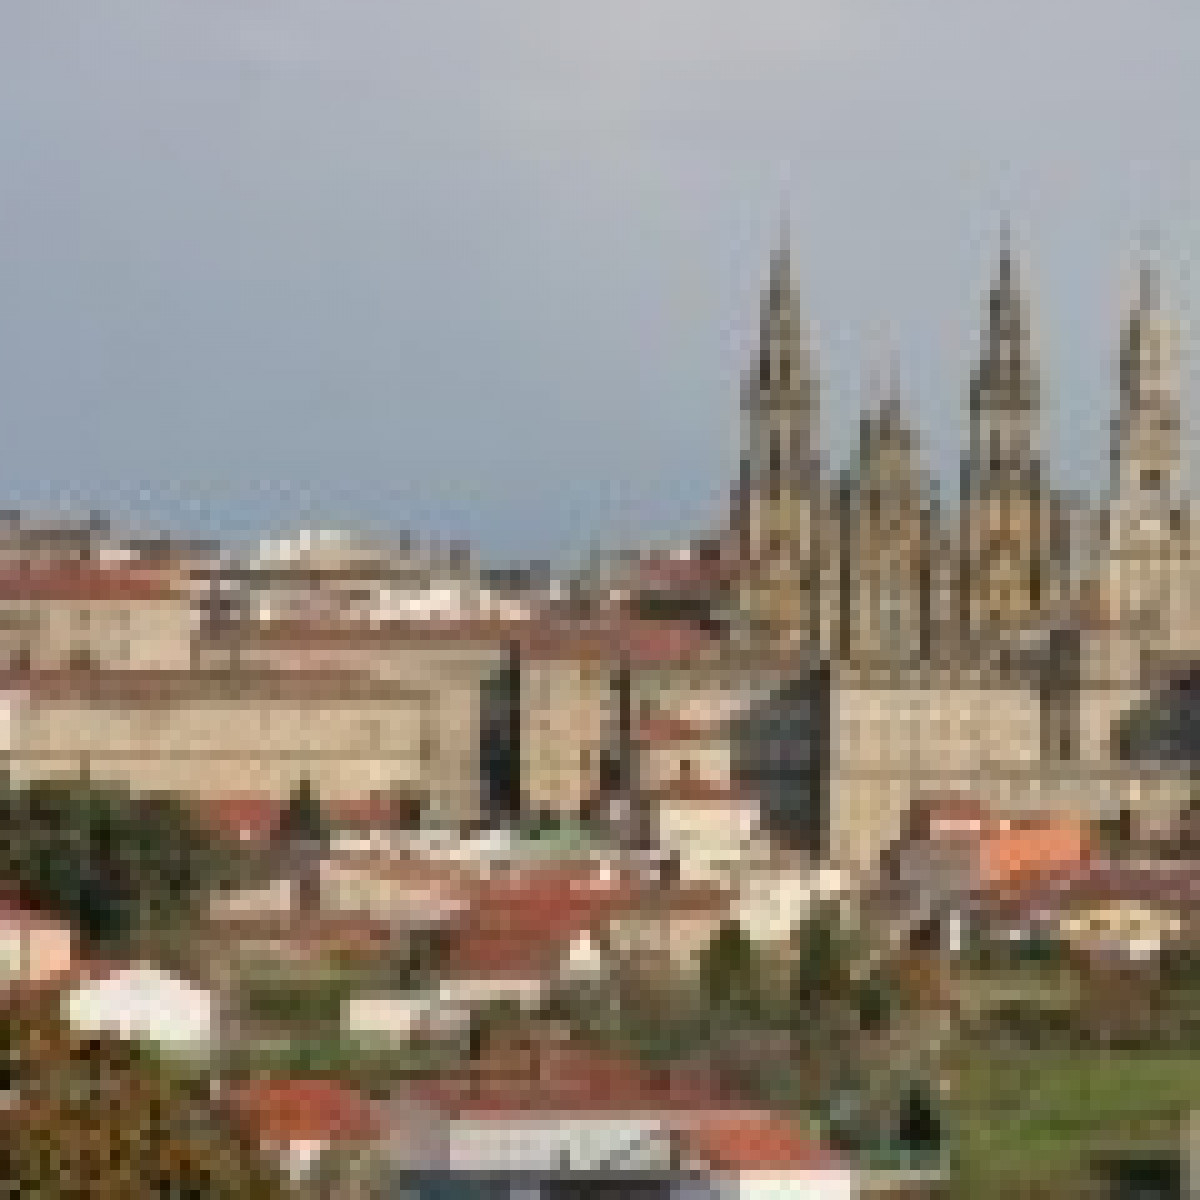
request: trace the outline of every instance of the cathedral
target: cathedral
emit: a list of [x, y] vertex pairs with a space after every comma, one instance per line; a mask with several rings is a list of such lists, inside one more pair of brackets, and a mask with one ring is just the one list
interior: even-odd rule
[[820, 386], [814, 348], [798, 309], [786, 236], [773, 256], [762, 305], [759, 347], [743, 386], [741, 471], [735, 490], [733, 521], [742, 561], [748, 565], [735, 608], [741, 633], [776, 645], [817, 649], [823, 658], [876, 668], [973, 661], [983, 668], [996, 665], [1055, 628], [1081, 620], [1115, 622], [1144, 635], [1148, 652], [1184, 652], [1191, 531], [1181, 478], [1181, 433], [1176, 328], [1160, 305], [1157, 270], [1146, 263], [1119, 342], [1119, 385], [1112, 426], [1110, 487], [1099, 511], [1079, 514], [1073, 501], [1050, 485], [1040, 451], [1041, 386], [1015, 256], [1005, 233], [986, 305], [978, 361], [969, 381], [969, 439], [963, 455], [959, 515], [953, 523], [937, 507], [935, 482], [922, 467], [918, 434], [907, 424], [895, 376], [876, 378], [853, 461], [837, 479], [824, 473], [818, 441]]
[[1039, 439], [1043, 397], [1018, 260], [1005, 231], [986, 299], [977, 362], [964, 388], [970, 415], [957, 514], [952, 518], [938, 506], [936, 483], [922, 465], [919, 438], [907, 420], [894, 370], [876, 373], [852, 461], [837, 477], [824, 470], [819, 442], [820, 382], [816, 354], [794, 288], [786, 232], [773, 255], [763, 296], [758, 347], [741, 389], [742, 453], [731, 518], [743, 571], [728, 611], [731, 639], [781, 660], [819, 663], [830, 688], [824, 783], [829, 857], [870, 862], [919, 794], [946, 789], [990, 792], [997, 807], [1085, 810], [1088, 816], [1176, 816], [1190, 795], [1190, 765], [1130, 751], [1131, 713], [1144, 716], [1197, 656], [1196, 554], [1183, 484], [1177, 329], [1162, 303], [1157, 268], [1145, 262], [1117, 344], [1109, 487], [1098, 505], [1086, 507], [1051, 484]]

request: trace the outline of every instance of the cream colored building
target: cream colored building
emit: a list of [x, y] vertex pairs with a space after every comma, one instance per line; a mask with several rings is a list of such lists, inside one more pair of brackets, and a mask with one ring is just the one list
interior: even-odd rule
[[851, 674], [835, 680], [829, 699], [827, 802], [830, 859], [837, 865], [870, 870], [885, 847], [900, 836], [912, 801], [924, 791], [977, 792], [983, 779], [1001, 769], [1027, 774], [1042, 760], [1042, 705], [1037, 690], [1027, 684], [978, 679], [965, 672], [933, 673], [919, 672], [880, 679]]
[[71, 562], [7, 568], [0, 574], [0, 661], [10, 669], [55, 670], [71, 667], [141, 670], [182, 670], [190, 666], [193, 627], [192, 604], [185, 590], [168, 574], [125, 567]]
[[301, 778], [310, 778], [329, 811], [359, 806], [365, 796], [395, 784], [424, 786], [435, 811], [449, 820], [473, 819], [478, 810], [478, 780], [452, 739], [439, 737], [445, 714], [430, 691], [354, 675], [246, 672], [111, 672], [72, 675], [38, 683], [27, 692], [12, 723], [10, 769], [15, 780], [86, 775], [97, 779], [127, 782], [137, 790], [168, 790], [198, 798], [246, 788], [284, 798]]
[[576, 816], [585, 811], [600, 788], [603, 757], [616, 731], [617, 696], [614, 684], [615, 663], [605, 657], [565, 652], [530, 656], [522, 662], [520, 681], [520, 764], [523, 808], [530, 812]]

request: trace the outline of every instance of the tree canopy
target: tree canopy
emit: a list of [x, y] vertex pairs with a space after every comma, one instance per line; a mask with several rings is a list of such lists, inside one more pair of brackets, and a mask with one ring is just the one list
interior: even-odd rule
[[185, 913], [206, 890], [228, 878], [237, 860], [219, 836], [201, 826], [175, 796], [164, 793], [133, 793], [125, 786], [80, 779], [35, 782], [16, 788], [6, 779], [0, 780], [0, 826], [7, 832], [0, 849], [0, 870], [29, 900], [72, 921], [87, 941], [119, 945], [143, 924], [161, 923]]
[[245, 1137], [214, 1107], [207, 1080], [171, 1071], [134, 1045], [112, 1037], [77, 1036], [42, 997], [37, 1010], [9, 1016], [3, 1030], [13, 1104], [0, 1109], [0, 1177], [21, 1195], [53, 1200], [82, 1196], [123, 1200], [131, 1196], [194, 1200], [280, 1200], [285, 1194], [282, 1179]]

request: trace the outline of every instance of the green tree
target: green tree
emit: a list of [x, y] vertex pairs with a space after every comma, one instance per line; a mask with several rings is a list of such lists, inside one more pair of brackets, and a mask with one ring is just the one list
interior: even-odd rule
[[906, 1086], [901, 1099], [900, 1109], [894, 1128], [894, 1140], [910, 1164], [919, 1167], [929, 1165], [937, 1160], [942, 1144], [942, 1123], [932, 1089], [924, 1081], [913, 1081]]
[[34, 782], [20, 789], [0, 781], [0, 826], [7, 834], [0, 848], [0, 870], [33, 901], [72, 920], [88, 940], [107, 945], [123, 945], [140, 926], [175, 921], [188, 914], [208, 890], [236, 874], [237, 855], [215, 834], [200, 826], [174, 795], [158, 793], [134, 794], [125, 786], [82, 780]]
[[745, 1016], [759, 1016], [765, 1004], [766, 992], [763, 965], [758, 950], [737, 921], [731, 920], [723, 923], [702, 953], [699, 965], [699, 979], [709, 1002], [715, 1009], [732, 1012]]
[[279, 824], [279, 834], [282, 838], [316, 842], [325, 845], [328, 841], [328, 828], [325, 815], [316, 789], [309, 776], [303, 776], [292, 789], [287, 805], [281, 814]]
[[791, 937], [791, 966], [789, 980], [789, 1016], [792, 1027], [798, 1029], [810, 1028], [832, 1009], [841, 1009], [854, 1002], [850, 962], [850, 944], [835, 916], [828, 912], [819, 912], [797, 927]]

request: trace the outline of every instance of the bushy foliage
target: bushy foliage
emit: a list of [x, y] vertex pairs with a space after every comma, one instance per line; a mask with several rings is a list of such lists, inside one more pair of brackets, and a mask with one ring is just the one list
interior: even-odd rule
[[111, 1037], [77, 1037], [44, 1002], [40, 1010], [10, 1017], [5, 1030], [13, 1104], [0, 1109], [0, 1178], [16, 1189], [15, 1194], [51, 1200], [82, 1196], [128, 1200], [129, 1196], [221, 1200], [276, 1200], [285, 1194], [282, 1180], [245, 1138], [214, 1107], [206, 1081], [165, 1070], [131, 1044]]
[[235, 874], [237, 856], [218, 836], [201, 826], [176, 797], [165, 793], [134, 794], [125, 786], [85, 780], [43, 781], [16, 788], [6, 779], [0, 781], [0, 826], [7, 834], [0, 847], [0, 868], [6, 881], [17, 886], [34, 902], [71, 920], [87, 940], [104, 944], [123, 944], [141, 924], [167, 922], [190, 910], [208, 890]]

